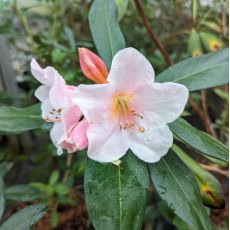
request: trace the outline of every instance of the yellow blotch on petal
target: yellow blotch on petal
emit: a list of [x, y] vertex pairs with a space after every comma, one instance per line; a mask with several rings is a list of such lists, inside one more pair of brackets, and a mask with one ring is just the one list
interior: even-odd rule
[[113, 107], [112, 111], [113, 115], [113, 119], [114, 119], [118, 118], [121, 114], [122, 115], [124, 116], [127, 111], [128, 111], [130, 107], [129, 105], [132, 98], [132, 94], [120, 93], [121, 94], [116, 94], [113, 99]]

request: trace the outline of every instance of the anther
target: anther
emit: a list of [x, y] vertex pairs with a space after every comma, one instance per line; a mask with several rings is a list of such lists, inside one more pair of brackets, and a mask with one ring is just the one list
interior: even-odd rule
[[142, 126], [140, 126], [139, 129], [140, 132], [145, 132], [145, 128]]

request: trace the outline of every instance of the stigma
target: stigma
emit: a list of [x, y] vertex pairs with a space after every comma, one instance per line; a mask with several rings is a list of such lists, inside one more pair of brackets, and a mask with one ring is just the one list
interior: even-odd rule
[[144, 118], [141, 114], [136, 111], [133, 105], [133, 96], [132, 94], [124, 93], [119, 93], [115, 95], [114, 94], [113, 101], [112, 112], [113, 116], [113, 120], [119, 120], [119, 123], [120, 131], [124, 130], [128, 130], [130, 134], [131, 136], [135, 130], [143, 133], [145, 132], [145, 128], [141, 125], [140, 124], [142, 119], [144, 119]]

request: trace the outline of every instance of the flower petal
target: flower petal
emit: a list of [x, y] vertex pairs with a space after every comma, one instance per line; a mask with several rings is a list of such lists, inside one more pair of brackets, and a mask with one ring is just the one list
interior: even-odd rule
[[58, 143], [64, 132], [63, 124], [60, 122], [55, 122], [50, 132], [50, 137], [54, 145], [58, 148]]
[[61, 75], [52, 67], [47, 67], [44, 69], [43, 70], [34, 58], [31, 62], [31, 71], [33, 75], [37, 80], [43, 84], [51, 86], [54, 84], [56, 78], [57, 78], [64, 83], [66, 83], [65, 82]]
[[114, 57], [112, 63], [111, 70], [107, 79], [107, 81], [116, 84], [119, 90], [124, 90], [128, 91], [133, 89], [140, 85], [142, 85], [149, 81], [154, 81], [154, 71], [151, 65], [147, 59], [139, 52], [136, 49], [132, 48], [127, 48], [118, 52]]
[[59, 146], [64, 149], [67, 149], [69, 154], [77, 151], [80, 150], [87, 148], [88, 144], [88, 140], [86, 134], [86, 130], [88, 129], [89, 125], [85, 118], [83, 120], [76, 125], [75, 126], [68, 135], [66, 138], [66, 135], [63, 135], [59, 141]]
[[105, 125], [104, 126], [100, 124], [91, 124], [87, 132], [88, 140], [89, 141], [88, 154], [89, 158], [101, 162], [111, 162], [119, 159], [125, 154], [128, 149], [127, 145], [124, 142], [120, 131], [117, 125], [112, 125], [110, 124], [109, 126]]
[[75, 105], [65, 109], [65, 110], [62, 111], [62, 119], [64, 126], [65, 133], [66, 131], [67, 133], [69, 129], [70, 130], [79, 123], [80, 117], [81, 119], [82, 114], [79, 108]]
[[188, 89], [184, 86], [180, 84], [166, 82], [168, 83], [152, 83], [148, 84], [148, 88], [143, 86], [141, 87], [135, 92], [133, 101], [135, 101], [135, 105], [140, 108], [139, 110], [143, 111], [143, 116], [148, 118], [152, 123], [164, 123], [166, 124], [172, 122], [180, 116], [184, 109], [188, 99]]
[[39, 86], [36, 90], [34, 94], [35, 94], [35, 95], [38, 99], [39, 100], [42, 102], [43, 102], [49, 98], [49, 96], [50, 86], [44, 85], [40, 85], [42, 86]]
[[108, 120], [108, 119], [111, 115], [112, 97], [115, 91], [113, 85], [109, 84], [98, 84], [96, 85], [79, 85], [75, 91], [75, 95], [73, 101], [77, 104], [84, 115], [89, 122], [100, 122], [103, 120]]
[[146, 162], [150, 162], [151, 163], [159, 161], [162, 156], [164, 156], [172, 145], [173, 141], [173, 136], [167, 125], [156, 125], [149, 123], [145, 123], [144, 122], [143, 127], [145, 127], [145, 132], [140, 132], [136, 131], [131, 134], [133, 135], [130, 135], [130, 133], [126, 131], [122, 131], [123, 137], [124, 135], [125, 141], [129, 147], [137, 157]]
[[73, 95], [74, 95], [74, 91], [76, 87], [67, 85], [62, 82], [58, 79], [56, 79], [54, 84], [51, 88], [49, 93], [50, 101], [53, 106], [57, 108], [61, 108], [62, 109], [74, 105], [72, 101]]
[[42, 114], [42, 118], [46, 120], [46, 117], [50, 115], [50, 113], [54, 107], [52, 106], [49, 100], [49, 99], [45, 100], [41, 105]]

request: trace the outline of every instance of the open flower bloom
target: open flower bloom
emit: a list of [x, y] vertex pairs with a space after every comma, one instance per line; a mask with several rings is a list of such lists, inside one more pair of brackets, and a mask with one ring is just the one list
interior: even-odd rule
[[174, 83], [154, 83], [154, 71], [151, 65], [143, 55], [133, 48], [127, 48], [118, 52], [113, 59], [110, 73], [107, 79], [108, 84], [86, 85], [81, 85], [76, 88], [76, 96], [73, 100], [79, 107], [90, 124], [87, 134], [89, 143], [88, 150], [88, 155], [90, 158], [100, 162], [112, 162], [122, 157], [129, 148], [141, 159], [147, 162], [158, 162], [160, 158], [167, 153], [172, 144], [173, 140], [172, 134], [167, 125], [179, 117], [185, 106], [188, 99], [188, 91], [186, 87], [182, 85]]
[[[62, 154], [62, 149], [66, 149], [70, 152], [72, 152], [83, 149], [87, 147], [87, 142], [86, 131], [88, 123], [86, 121], [79, 121], [82, 115], [82, 114], [78, 106], [72, 102], [73, 94], [76, 87], [67, 85], [65, 81], [62, 77], [53, 67], [49, 67], [42, 69], [37, 62], [33, 59], [31, 63], [31, 71], [34, 77], [43, 84], [35, 91], [35, 95], [42, 103], [41, 107], [42, 109], [42, 116], [45, 121], [54, 123], [53, 127], [50, 133], [50, 136], [53, 143], [58, 149], [58, 154]], [[77, 128], [78, 132], [76, 133], [77, 126], [81, 126]], [[71, 109], [72, 113], [68, 113]], [[73, 136], [75, 138], [68, 138]], [[81, 123], [83, 122], [83, 126]]]

